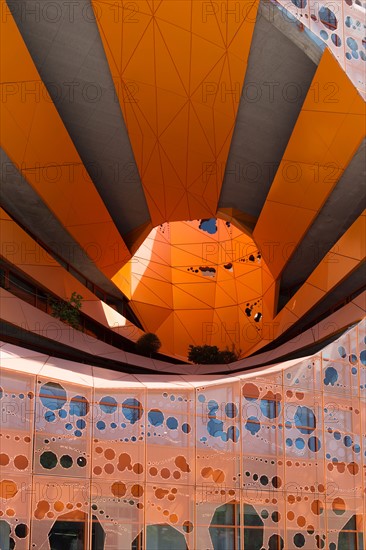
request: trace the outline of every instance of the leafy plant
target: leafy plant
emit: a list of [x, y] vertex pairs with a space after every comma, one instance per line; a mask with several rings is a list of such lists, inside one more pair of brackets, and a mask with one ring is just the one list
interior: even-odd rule
[[137, 340], [136, 345], [136, 350], [143, 355], [150, 356], [154, 353], [158, 352], [161, 346], [160, 339], [153, 333], [146, 333]]
[[241, 350], [236, 350], [233, 344], [231, 351], [227, 346], [225, 350], [221, 350], [216, 346], [202, 345], [204, 346], [196, 346], [190, 345], [188, 353], [188, 360], [196, 364], [227, 364], [238, 360], [241, 352]]
[[73, 292], [69, 300], [51, 300], [52, 316], [53, 316], [68, 324], [73, 328], [78, 329], [80, 325], [80, 311], [82, 304], [83, 297], [75, 292]]

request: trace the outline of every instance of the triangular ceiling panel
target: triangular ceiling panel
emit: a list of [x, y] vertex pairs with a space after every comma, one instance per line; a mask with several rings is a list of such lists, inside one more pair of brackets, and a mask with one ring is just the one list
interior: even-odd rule
[[[138, 302], [134, 302], [133, 307], [136, 314], [141, 318], [146, 320], [146, 326], [149, 331], [154, 333], [162, 326], [172, 313], [172, 309], [167, 309], [157, 306], [152, 305], [147, 303]], [[165, 337], [163, 341], [166, 341]]]
[[[262, 273], [262, 260], [258, 259], [257, 249], [250, 237], [242, 233], [230, 223], [213, 218], [187, 222], [172, 222], [161, 226], [153, 231], [129, 264], [132, 274], [131, 303], [145, 327], [148, 326], [151, 312], [133, 304], [143, 301], [147, 303], [161, 306], [163, 299], [174, 313], [174, 327], [175, 349], [178, 356], [186, 355], [189, 343], [215, 343], [218, 347], [222, 347], [221, 332], [224, 325], [230, 330], [229, 325], [243, 334], [240, 338], [240, 347], [245, 351], [247, 345], [243, 329], [248, 323], [258, 327], [255, 317], [259, 312], [261, 319]], [[172, 283], [164, 283], [153, 274], [159, 271], [161, 261], [159, 257], [170, 258], [170, 265], [164, 264], [166, 280]], [[156, 324], [156, 334], [163, 339], [159, 324]]]
[[[239, 102], [227, 104], [214, 100], [222, 86], [234, 82], [241, 88], [244, 79], [246, 64], [242, 61], [229, 63], [227, 55], [231, 48], [227, 38], [238, 35], [251, 36], [254, 28], [255, 16], [239, 23], [232, 17], [223, 22], [218, 16], [204, 18], [202, 10], [207, 8], [205, 3], [193, 1], [177, 2], [166, 0], [150, 6], [154, 14], [142, 14], [135, 33], [134, 26], [125, 24], [118, 30], [111, 16], [103, 17], [108, 7], [94, 0], [93, 4], [101, 11], [98, 21], [101, 36], [110, 65], [118, 68], [125, 83], [133, 82], [137, 85], [136, 103], [127, 104], [119, 86], [117, 91], [142, 181], [153, 225], [158, 225], [170, 219], [183, 220], [215, 215], [222, 179], [217, 177], [214, 189], [205, 188], [202, 201], [188, 188], [202, 178], [202, 167], [204, 163], [217, 161], [217, 141], [222, 154], [219, 159], [220, 163], [226, 162], [230, 140]], [[155, 172], [153, 167], [149, 172], [146, 167], [152, 152], [152, 135], [159, 136], [165, 155], [160, 155], [161, 165]], [[169, 191], [169, 180], [162, 181], [166, 162], [175, 168], [178, 177]], [[207, 105], [222, 112], [224, 117], [205, 126]], [[191, 95], [196, 104], [194, 110], [190, 110], [186, 101], [191, 101]], [[174, 192], [179, 180], [182, 184], [182, 194]], [[250, 42], [246, 40], [244, 58], [249, 54]], [[204, 104], [202, 121], [199, 104]], [[122, 32], [122, 41], [114, 36]], [[146, 142], [139, 137], [140, 131], [146, 138]], [[258, 5], [255, 1], [252, 11], [256, 11]], [[166, 193], [162, 193], [161, 187], [167, 187]], [[242, 9], [247, 2], [240, 2]], [[156, 168], [156, 161], [151, 166]]]

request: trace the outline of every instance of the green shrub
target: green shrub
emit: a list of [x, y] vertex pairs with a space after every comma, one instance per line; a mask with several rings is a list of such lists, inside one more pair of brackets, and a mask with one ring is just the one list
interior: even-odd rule
[[196, 346], [190, 345], [188, 353], [188, 360], [196, 364], [226, 364], [237, 361], [240, 355], [240, 350], [236, 351], [234, 344], [230, 351], [228, 347], [224, 350], [220, 350], [217, 346], [202, 345], [204, 346]]
[[141, 354], [146, 356], [150, 356], [154, 353], [158, 352], [161, 346], [160, 339], [153, 333], [146, 333], [137, 340], [136, 344], [136, 348], [137, 352]]
[[82, 304], [83, 297], [75, 292], [73, 292], [69, 300], [51, 300], [52, 316], [53, 316], [68, 324], [72, 327], [76, 329], [80, 328], [80, 311]]

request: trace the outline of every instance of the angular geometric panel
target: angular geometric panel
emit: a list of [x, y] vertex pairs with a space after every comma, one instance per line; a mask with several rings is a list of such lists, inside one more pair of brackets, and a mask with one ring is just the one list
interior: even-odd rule
[[185, 357], [190, 344], [199, 345], [207, 343], [222, 348], [234, 346], [243, 352], [260, 339], [262, 322], [262, 257], [252, 240], [229, 222], [213, 218], [196, 221], [166, 223], [154, 229], [132, 259], [121, 271], [122, 276], [130, 279], [130, 304], [146, 329], [157, 334], [160, 338], [165, 352]]
[[[330, 52], [326, 49], [315, 74], [312, 87], [310, 88], [273, 182], [253, 233], [253, 237], [262, 250], [273, 276], [278, 277], [318, 214], [357, 150], [365, 135], [364, 102]], [[271, 262], [269, 262], [269, 243], [276, 247], [276, 251]], [[328, 97], [328, 87], [331, 81], [334, 86], [334, 97]], [[320, 96], [316, 92], [317, 86], [320, 90]]]
[[202, 0], [173, 2], [169, 0], [153, 3], [144, 0], [121, 5], [119, 10], [114, 9], [111, 3], [94, 0], [92, 2], [119, 99], [143, 185], [153, 225], [176, 220], [194, 219], [215, 216], [223, 176], [213, 167], [225, 165], [228, 155], [256, 17], [258, 1], [250, 2], [243, 0], [236, 2], [234, 15], [225, 4], [206, 2]]
[[[118, 269], [131, 256], [83, 165], [79, 156], [47, 91], [43, 86], [42, 81], [10, 12], [4, 1], [2, 5], [1, 34], [2, 43], [8, 45], [1, 48], [1, 78], [5, 95], [2, 105], [1, 128], [1, 145], [10, 159], [48, 207], [84, 250], [107, 276], [112, 277]], [[9, 49], [13, 55], [8, 55]]]

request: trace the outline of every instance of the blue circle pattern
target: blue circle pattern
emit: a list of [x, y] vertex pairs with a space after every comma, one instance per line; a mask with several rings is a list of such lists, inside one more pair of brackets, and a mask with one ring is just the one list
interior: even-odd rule
[[124, 416], [131, 424], [135, 424], [136, 422], [140, 420], [143, 414], [143, 408], [141, 404], [137, 399], [133, 398], [127, 398], [122, 404], [122, 412]]
[[176, 430], [178, 426], [178, 422], [176, 418], [174, 417], [169, 417], [166, 422], [167, 427], [171, 430]]
[[[208, 434], [225, 442], [231, 441], [238, 442], [240, 434], [239, 429], [235, 426], [225, 426], [225, 419], [231, 419], [237, 418], [239, 414], [238, 406], [232, 402], [227, 402], [223, 407], [219, 406], [218, 402], [212, 399], [207, 402], [206, 396], [201, 392], [197, 397], [198, 402], [206, 404], [208, 421], [206, 425]], [[288, 429], [297, 428], [301, 434], [311, 436], [307, 439], [302, 437], [293, 438], [289, 437], [284, 440], [287, 448], [294, 447], [298, 450], [302, 450], [307, 446], [311, 452], [317, 453], [321, 448], [320, 438], [310, 435], [316, 428], [316, 416], [313, 410], [305, 406], [298, 406], [292, 423], [287, 419], [283, 425]], [[40, 399], [43, 405], [48, 409], [44, 415], [46, 421], [52, 424], [56, 419], [56, 415], [63, 419], [67, 418], [69, 412], [63, 407], [67, 402], [67, 395], [65, 390], [59, 383], [49, 382], [41, 386]], [[81, 417], [88, 415], [90, 406], [88, 400], [83, 396], [77, 395], [70, 400], [69, 415], [78, 417], [74, 425], [68, 421], [65, 425], [65, 429], [74, 433], [75, 437], [81, 437], [86, 426], [86, 422]], [[139, 399], [131, 397], [123, 401], [121, 410], [126, 420], [133, 425], [142, 418], [144, 411]], [[258, 401], [261, 413], [270, 420], [279, 416], [281, 409], [279, 398], [267, 395]], [[179, 426], [178, 419], [171, 415], [165, 420], [164, 414], [158, 409], [151, 409], [148, 413], [148, 421], [151, 426], [158, 427], [166, 423], [168, 430], [177, 430]], [[328, 429], [328, 433], [333, 433], [334, 440], [341, 441], [345, 448], [351, 448], [354, 453], [361, 453], [361, 446], [349, 435]], [[105, 414], [110, 415], [117, 411], [118, 405], [116, 399], [110, 396], [104, 396], [99, 402], [100, 409]], [[261, 422], [257, 416], [252, 415], [247, 418], [243, 427], [254, 437], [261, 429]], [[328, 366], [324, 373], [324, 386], [335, 386], [339, 376], [335, 366]], [[114, 429], [118, 428], [118, 424], [114, 422], [106, 424], [102, 419], [96, 423], [96, 428], [101, 431], [105, 430], [109, 426]], [[187, 434], [191, 433], [191, 426], [185, 421], [181, 426], [182, 433]], [[338, 346], [338, 354], [343, 359], [347, 359], [347, 352], [343, 346]], [[348, 361], [353, 365], [357, 365], [358, 357], [352, 353], [348, 357]], [[362, 350], [360, 356], [361, 364], [366, 365], [366, 350]], [[173, 402], [177, 400], [182, 402], [183, 398], [165, 394]], [[350, 372], [354, 375], [358, 374], [357, 366], [352, 366]], [[225, 418], [218, 418], [219, 409], [224, 411]], [[327, 452], [326, 457], [334, 462], [339, 462]], [[272, 424], [272, 429], [283, 429], [282, 425]], [[201, 437], [200, 441], [206, 444], [208, 437]], [[137, 437], [131, 436], [130, 441], [137, 441]], [[291, 380], [291, 373], [286, 373], [287, 378]], [[121, 427], [126, 428], [127, 424], [122, 422]], [[145, 432], [148, 436], [153, 435], [149, 432]]]
[[109, 396], [105, 396], [100, 400], [99, 404], [102, 411], [107, 414], [113, 414], [117, 409], [117, 402], [113, 397]]
[[67, 396], [65, 390], [60, 384], [52, 382], [48, 382], [41, 387], [40, 392], [40, 399], [42, 403], [46, 408], [54, 411], [62, 408], [65, 404], [67, 400]]
[[333, 366], [329, 367], [325, 370], [324, 384], [326, 385], [330, 385], [334, 386], [338, 379], [338, 373], [337, 371]]
[[260, 431], [260, 422], [258, 418], [254, 416], [250, 416], [247, 421], [245, 425], [246, 430], [247, 430], [253, 435], [254, 435]]
[[85, 416], [88, 414], [89, 410], [89, 403], [87, 399], [83, 396], [78, 395], [74, 397], [73, 397], [70, 402], [70, 415], [81, 416]]
[[[208, 416], [209, 420], [207, 424], [207, 430], [209, 434], [213, 437], [220, 437], [224, 441], [232, 440], [234, 442], [238, 442], [240, 433], [238, 428], [234, 426], [229, 426], [225, 432], [224, 427], [224, 422], [218, 419], [216, 415], [219, 408], [218, 403], [214, 400], [210, 400], [207, 405], [208, 411]], [[231, 415], [233, 410], [231, 406], [229, 408]]]
[[151, 425], [156, 427], [162, 425], [164, 421], [164, 417], [163, 413], [159, 410], [155, 409], [153, 409], [149, 411], [148, 416], [148, 420]]

